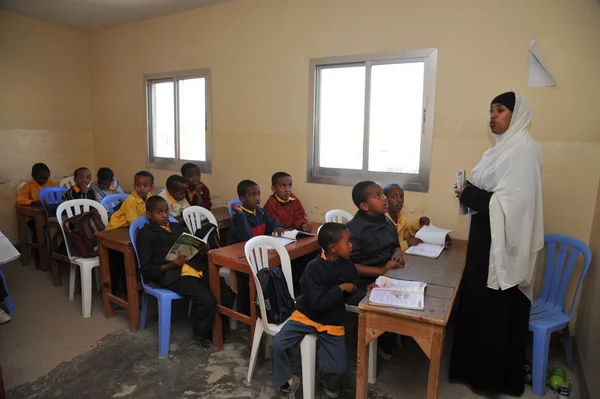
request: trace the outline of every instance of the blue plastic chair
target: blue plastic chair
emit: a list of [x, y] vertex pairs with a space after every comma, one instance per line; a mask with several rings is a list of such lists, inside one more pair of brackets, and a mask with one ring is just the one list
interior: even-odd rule
[[240, 199], [238, 198], [237, 198], [230, 201], [229, 201], [228, 205], [228, 209], [231, 216], [233, 217], [235, 212], [232, 208], [232, 205], [241, 205], [242, 203]]
[[[145, 330], [149, 295], [156, 297], [158, 304], [158, 351], [159, 357], [166, 357], [168, 354], [170, 339], [171, 315], [171, 300], [185, 299], [171, 290], [158, 287], [153, 287], [145, 282], [143, 276], [141, 278], [144, 291], [142, 297], [142, 307], [140, 319], [140, 330]], [[135, 238], [137, 230], [147, 224], [148, 220], [146, 216], [142, 216], [133, 221], [129, 229], [130, 237], [139, 266], [139, 258]], [[172, 217], [168, 217], [171, 223], [177, 223], [177, 220]]]
[[0, 276], [2, 279], [7, 296], [4, 298], [4, 302], [8, 311], [11, 315], [15, 315], [15, 307], [12, 298], [8, 289], [7, 282], [2, 269], [0, 266]]
[[50, 187], [40, 190], [40, 200], [46, 212], [47, 217], [52, 217], [49, 213], [49, 205], [53, 205], [55, 210], [58, 205], [64, 201], [63, 194], [66, 194], [68, 190], [62, 187]]
[[106, 208], [109, 215], [109, 216], [113, 214], [116, 206], [123, 201], [130, 195], [127, 194], [114, 194], [104, 197], [101, 201], [101, 205], [105, 207]]
[[[573, 368], [572, 344], [569, 328], [569, 324], [577, 296], [583, 279], [588, 270], [591, 260], [591, 251], [585, 243], [575, 238], [557, 234], [547, 234], [544, 239], [547, 249], [546, 254], [547, 258], [543, 284], [539, 298], [532, 303], [529, 326], [529, 330], [533, 332], [534, 337], [533, 352], [533, 392], [538, 396], [543, 396], [545, 392], [550, 339], [553, 332], [562, 330], [564, 339], [566, 356], [566, 364], [569, 369]], [[583, 257], [583, 266], [568, 313], [565, 313], [564, 304], [566, 290], [577, 259], [580, 253]]]

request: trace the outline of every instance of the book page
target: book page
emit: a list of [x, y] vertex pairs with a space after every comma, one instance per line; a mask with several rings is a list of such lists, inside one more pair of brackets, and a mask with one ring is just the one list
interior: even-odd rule
[[295, 229], [294, 230], [286, 231], [285, 230], [281, 237], [292, 240], [296, 240], [299, 231]]
[[199, 238], [187, 233], [183, 233], [177, 240], [167, 255], [166, 260], [172, 261], [178, 256], [182, 254], [186, 255], [188, 260], [194, 257], [198, 253], [200, 249], [205, 243]]
[[444, 249], [443, 245], [423, 243], [411, 247], [406, 250], [404, 254], [420, 256], [434, 259], [438, 258]]
[[383, 289], [394, 290], [401, 292], [412, 293], [424, 293], [425, 288], [427, 284], [423, 282], [412, 281], [393, 279], [383, 276], [379, 276], [375, 282], [379, 288]]
[[425, 243], [442, 245], [443, 246], [445, 245], [446, 237], [452, 230], [438, 228], [432, 225], [424, 226], [416, 233], [415, 237], [420, 239]]
[[0, 264], [8, 263], [13, 260], [19, 258], [20, 254], [8, 239], [0, 231]]
[[369, 299], [370, 303], [375, 305], [396, 307], [401, 308], [424, 310], [424, 296], [420, 294], [401, 292], [386, 289], [374, 288], [371, 292]]
[[[295, 242], [295, 240], [284, 237], [283, 236], [281, 237], [274, 236], [275, 239], [284, 245], [287, 245], [291, 243]], [[267, 246], [268, 249], [270, 250], [274, 250], [275, 248], [271, 246]]]

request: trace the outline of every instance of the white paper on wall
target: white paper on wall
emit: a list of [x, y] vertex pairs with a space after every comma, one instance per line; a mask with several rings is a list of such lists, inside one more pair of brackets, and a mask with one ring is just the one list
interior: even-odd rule
[[543, 57], [540, 49], [535, 38], [533, 38], [530, 43], [530, 48], [529, 55], [530, 59], [529, 64], [529, 77], [528, 86], [533, 87], [555, 86], [556, 83], [552, 76], [549, 68]]

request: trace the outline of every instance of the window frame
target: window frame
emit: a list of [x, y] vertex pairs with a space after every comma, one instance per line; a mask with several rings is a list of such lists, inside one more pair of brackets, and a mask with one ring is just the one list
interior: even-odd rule
[[[211, 71], [209, 67], [202, 69], [198, 69], [174, 72], [153, 74], [147, 74], [143, 76], [144, 85], [146, 110], [145, 115], [147, 145], [146, 158], [146, 164], [148, 168], [179, 171], [182, 165], [189, 162], [196, 164], [200, 169], [201, 173], [211, 173], [212, 169], [212, 133], [211, 78]], [[179, 154], [179, 87], [178, 82], [190, 78], [205, 78], [205, 137], [206, 161], [180, 159], [176, 158]], [[152, 121], [152, 84], [163, 82], [174, 82], [174, 102], [175, 112], [174, 116], [175, 132], [175, 158], [158, 157], [153, 154], [154, 150], [153, 124]]]
[[[317, 58], [310, 60], [309, 125], [307, 160], [307, 182], [351, 186], [362, 180], [374, 180], [384, 185], [391, 183], [400, 183], [406, 191], [429, 192], [432, 147], [433, 135], [433, 125], [437, 63], [437, 55], [438, 51], [435, 47], [426, 49], [398, 51], [370, 54]], [[374, 172], [368, 171], [369, 136], [369, 119], [371, 72], [370, 66], [387, 64], [406, 63], [411, 62], [424, 62], [423, 113], [423, 121], [421, 135], [419, 174], [384, 172]], [[367, 66], [365, 84], [365, 110], [363, 142], [363, 168], [359, 170], [336, 168], [319, 167], [319, 86], [320, 70], [326, 68], [346, 67], [355, 65]]]

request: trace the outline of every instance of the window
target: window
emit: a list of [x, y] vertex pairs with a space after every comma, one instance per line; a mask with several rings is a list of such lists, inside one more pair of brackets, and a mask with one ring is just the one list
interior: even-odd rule
[[429, 174], [431, 154], [435, 76], [437, 59], [437, 49], [427, 49], [362, 56], [350, 56], [311, 60], [312, 104], [312, 123], [308, 148], [308, 182], [347, 185], [354, 185], [357, 181], [372, 179], [384, 184], [395, 182], [402, 184], [406, 190], [427, 192], [429, 187]]
[[148, 155], [148, 166], [161, 169], [179, 170], [184, 163], [191, 162], [198, 164], [202, 172], [211, 172], [210, 137], [210, 75], [208, 70], [197, 70], [165, 75], [145, 76], [147, 103]]

